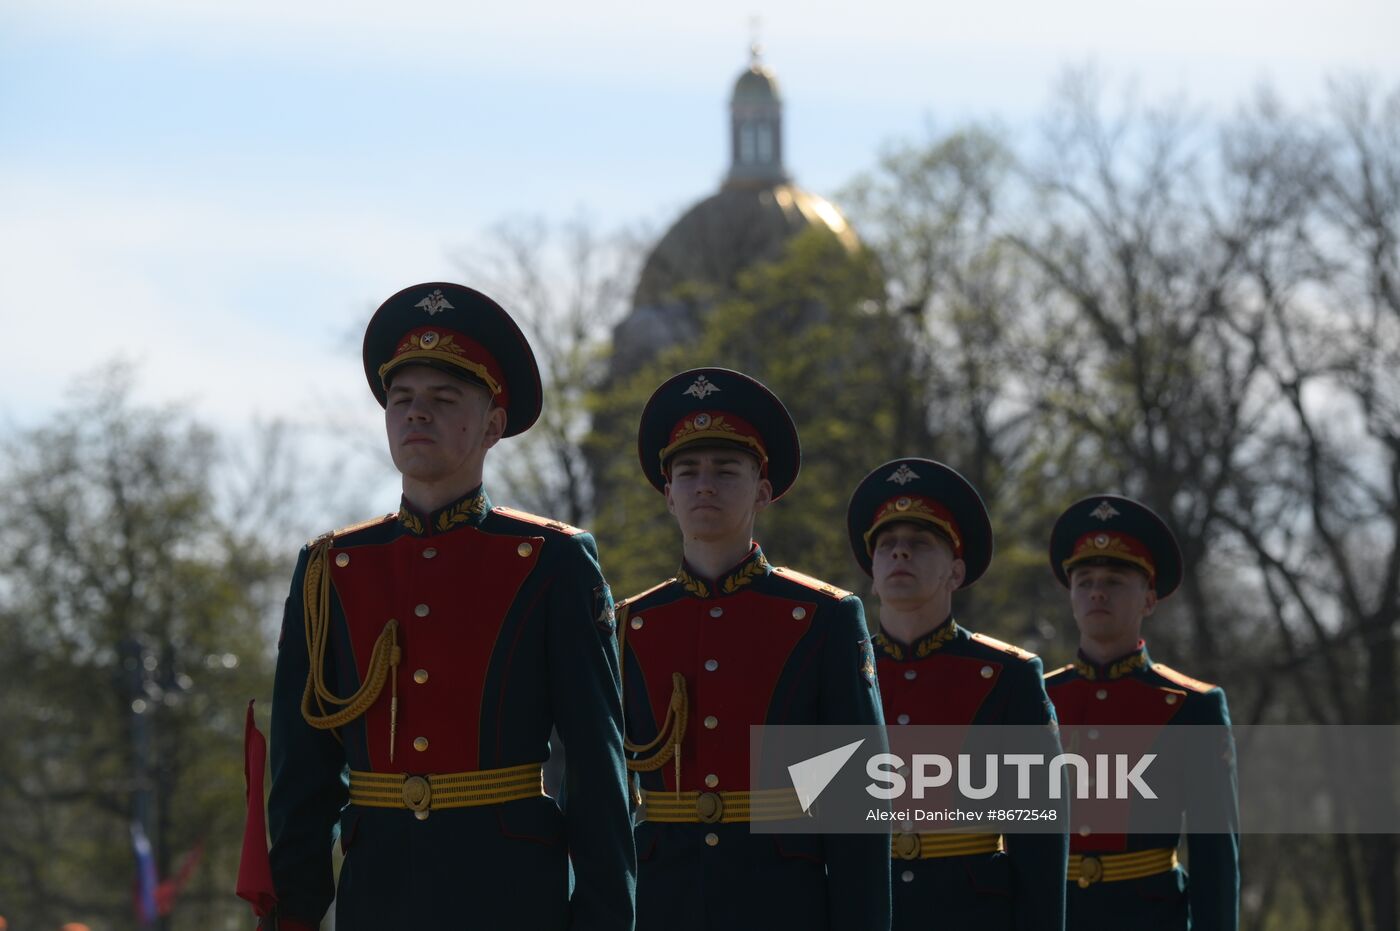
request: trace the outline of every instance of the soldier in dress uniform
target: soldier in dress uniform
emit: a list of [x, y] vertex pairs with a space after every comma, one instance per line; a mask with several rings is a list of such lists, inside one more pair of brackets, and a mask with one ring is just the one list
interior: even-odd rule
[[[880, 632], [873, 638], [886, 721], [898, 725], [1046, 725], [1045, 748], [1057, 752], [1053, 710], [1043, 688], [1041, 660], [1029, 652], [960, 626], [951, 614], [954, 593], [973, 584], [988, 569], [994, 545], [988, 513], [974, 487], [951, 467], [923, 458], [904, 458], [885, 463], [865, 477], [852, 495], [847, 514], [849, 540], [857, 562], [872, 579], [880, 604]], [[1066, 865], [1067, 843], [1064, 833], [993, 834], [918, 833], [913, 824], [902, 824], [892, 840], [894, 928], [1063, 929], [1065, 888], [1059, 878]]]
[[[1071, 855], [1068, 873], [1068, 927], [1074, 931], [1118, 931], [1123, 928], [1234, 931], [1238, 924], [1238, 842], [1234, 756], [1224, 690], [1152, 661], [1141, 636], [1143, 621], [1180, 583], [1183, 560], [1172, 532], [1153, 511], [1133, 499], [1099, 494], [1076, 502], [1059, 517], [1052, 531], [1049, 552], [1052, 571], [1067, 588], [1079, 634], [1078, 660], [1047, 675], [1047, 687], [1065, 731], [1066, 749], [1088, 750], [1106, 725], [1133, 725], [1132, 730], [1113, 728], [1146, 746], [1162, 738], [1168, 725], [1212, 725], [1197, 731], [1218, 742], [1218, 752], [1205, 753], [1205, 764], [1184, 775], [1180, 785], [1151, 785], [1170, 810], [1174, 826], [1185, 816], [1190, 882], [1177, 860], [1178, 832], [1146, 833], [1128, 831], [1131, 799], [1107, 810], [1117, 830], [1095, 829], [1086, 810], [1072, 813]], [[1105, 810], [1096, 803], [1076, 802], [1081, 809]]]
[[748, 822], [800, 818], [803, 813], [792, 789], [750, 791], [749, 730], [750, 725], [882, 724], [878, 692], [861, 601], [849, 593], [790, 569], [771, 566], [753, 538], [754, 516], [789, 489], [798, 474], [800, 453], [796, 430], [783, 404], [759, 382], [729, 369], [703, 368], [677, 374], [655, 390], [641, 417], [638, 445], [643, 473], [664, 496], [683, 537], [683, 559], [676, 577], [618, 604], [630, 763], [638, 781], [638, 928], [648, 930], [798, 928], [884, 931], [889, 925], [889, 860], [883, 835], [754, 834]]
[[[632, 929], [635, 858], [625, 776], [614, 606], [590, 534], [557, 521], [492, 504], [482, 486], [483, 458], [499, 439], [524, 432], [538, 418], [542, 392], [531, 348], [508, 314], [487, 296], [458, 284], [430, 283], [407, 288], [385, 301], [367, 326], [363, 364], [372, 394], [385, 409], [390, 453], [404, 480], [399, 510], [316, 538], [300, 553], [287, 602], [277, 662], [271, 736], [271, 873], [278, 901], [268, 927], [316, 929], [334, 896], [340, 931], [431, 928]], [[542, 791], [541, 765], [549, 755], [552, 727], [569, 748], [562, 808]], [[336, 827], [344, 858], [337, 891], [332, 882], [331, 842]]]

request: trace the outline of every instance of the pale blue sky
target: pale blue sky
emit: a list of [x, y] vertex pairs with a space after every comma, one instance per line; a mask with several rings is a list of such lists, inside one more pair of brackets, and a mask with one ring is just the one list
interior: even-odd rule
[[0, 7], [0, 328], [8, 362], [0, 371], [0, 426], [39, 423], [75, 375], [114, 356], [140, 361], [144, 397], [187, 400], [206, 420], [235, 430], [257, 416], [317, 417], [303, 399], [336, 405], [371, 431], [377, 414], [350, 346], [377, 302], [406, 283], [460, 275], [454, 259], [498, 219], [529, 213], [562, 220], [584, 210], [602, 226], [639, 221], [662, 224], [714, 189], [725, 167], [725, 104], [732, 81], [746, 63], [750, 16], [760, 14], [767, 62], [777, 71], [787, 103], [787, 165], [806, 188], [828, 194], [872, 163], [882, 142], [975, 116], [1015, 126], [1039, 113], [1061, 68], [1093, 59], [1110, 76], [1137, 76], [1146, 94], [1185, 91], [1206, 108], [1225, 113], [1265, 79], [1295, 104], [1321, 97], [1325, 75], [1364, 72], [1392, 85], [1400, 78], [1400, 8], [1395, 0], [994, 2], [951, 5], [934, 2], [633, 4], [274, 2], [10, 0]]

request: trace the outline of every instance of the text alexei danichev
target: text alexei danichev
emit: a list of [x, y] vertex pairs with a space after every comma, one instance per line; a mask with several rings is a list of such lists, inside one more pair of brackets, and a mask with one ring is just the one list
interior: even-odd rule
[[959, 821], [976, 822], [984, 820], [986, 812], [955, 809], [925, 810], [921, 809], [891, 811], [871, 808], [866, 817], [866, 821], [895, 821], [902, 822], [919, 821], [952, 822]]
[[906, 831], [913, 822], [933, 822], [937, 823], [962, 822], [1057, 821], [1060, 813], [1054, 809], [1029, 809], [1019, 808], [978, 810], [944, 809], [936, 810], [916, 809], [897, 810], [869, 809], [865, 821], [900, 822]]

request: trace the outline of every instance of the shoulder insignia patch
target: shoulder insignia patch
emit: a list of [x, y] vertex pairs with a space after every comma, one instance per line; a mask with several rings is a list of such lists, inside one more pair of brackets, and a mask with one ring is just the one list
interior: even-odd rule
[[612, 596], [610, 588], [606, 582], [603, 582], [593, 590], [593, 611], [595, 624], [599, 631], [610, 636], [616, 634], [617, 622], [616, 608]]
[[379, 526], [397, 520], [397, 513], [391, 513], [372, 518], [331, 531], [322, 534], [311, 540], [308, 545], [315, 545], [329, 539], [339, 539], [357, 532]]
[[1190, 691], [1205, 693], [1214, 690], [1218, 686], [1188, 676], [1170, 667], [1154, 662], [1149, 668], [1174, 684]]
[[492, 511], [501, 515], [532, 524], [545, 527], [570, 536], [586, 532], [582, 529], [575, 527], [566, 523], [504, 506], [494, 506]]
[[630, 606], [647, 597], [676, 582], [677, 578], [673, 577], [650, 588], [621, 600], [616, 603], [619, 610], [626, 606]]
[[980, 633], [972, 632], [970, 635], [972, 640], [1021, 660], [1028, 660], [1035, 657], [1035, 654], [1014, 645]]
[[871, 637], [864, 637], [858, 643], [860, 672], [868, 685], [877, 685], [877, 668], [872, 641]]
[[841, 589], [828, 583], [787, 567], [776, 567], [772, 570], [775, 574], [808, 588], [818, 591], [838, 601], [848, 597], [853, 593]]

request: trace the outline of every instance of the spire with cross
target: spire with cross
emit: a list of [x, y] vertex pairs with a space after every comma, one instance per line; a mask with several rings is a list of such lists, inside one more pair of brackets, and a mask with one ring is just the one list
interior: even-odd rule
[[749, 67], [738, 77], [731, 100], [731, 166], [726, 182], [727, 187], [768, 186], [789, 181], [783, 166], [782, 137], [782, 107], [775, 76], [762, 62], [763, 49], [759, 39], [761, 20], [757, 15], [750, 18], [751, 39]]

